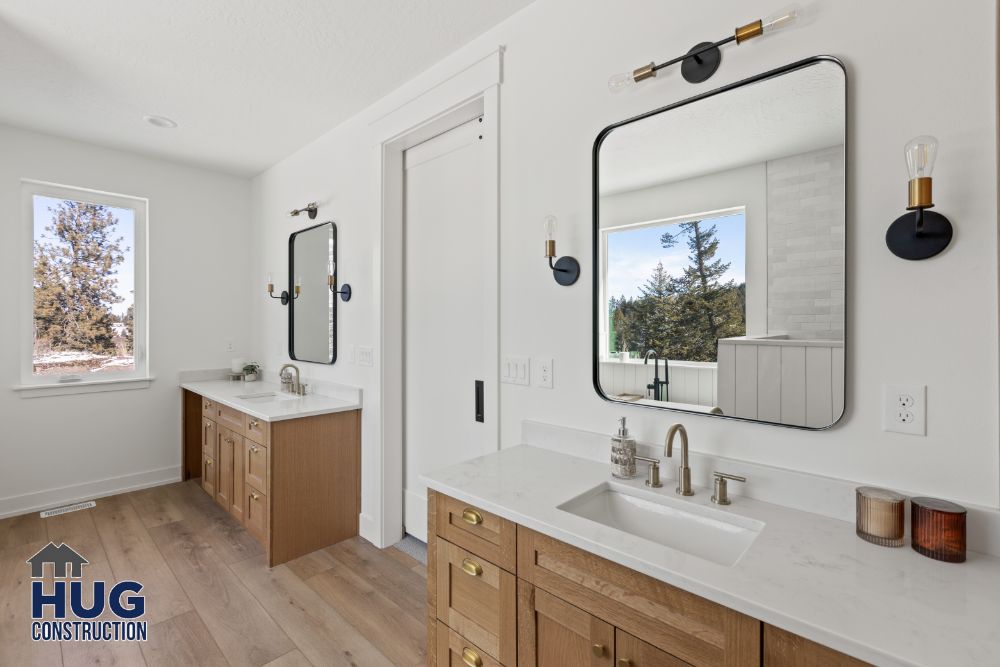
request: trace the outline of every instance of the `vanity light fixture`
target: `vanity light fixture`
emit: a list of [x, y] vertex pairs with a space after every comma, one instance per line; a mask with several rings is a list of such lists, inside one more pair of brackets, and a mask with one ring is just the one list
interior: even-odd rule
[[904, 154], [909, 176], [907, 213], [895, 220], [886, 231], [886, 245], [896, 256], [910, 260], [920, 260], [932, 257], [940, 253], [950, 244], [953, 234], [952, 224], [945, 216], [927, 209], [934, 206], [932, 194], [932, 174], [938, 150], [938, 140], [932, 136], [922, 135], [911, 140], [905, 145]]
[[739, 45], [746, 41], [762, 35], [768, 35], [793, 23], [798, 16], [799, 10], [794, 5], [735, 29], [734, 34], [715, 42], [701, 42], [690, 49], [686, 54], [659, 64], [652, 62], [629, 72], [613, 75], [608, 82], [609, 89], [613, 92], [618, 92], [647, 79], [656, 77], [658, 71], [676, 63], [681, 63], [681, 72], [684, 79], [691, 83], [701, 83], [710, 78], [717, 70], [721, 62], [721, 52], [719, 47], [734, 41]]
[[294, 209], [289, 212], [289, 217], [296, 217], [303, 213], [307, 213], [310, 219], [316, 219], [318, 212], [318, 206], [316, 202], [309, 202], [305, 207]]
[[352, 289], [349, 284], [345, 284], [339, 289], [337, 289], [337, 285], [336, 262], [331, 261], [328, 267], [328, 285], [331, 292], [335, 294], [339, 294], [344, 302], [350, 301], [352, 294]]
[[274, 296], [274, 288], [273, 277], [271, 273], [267, 273], [267, 292], [270, 297], [274, 299], [280, 299], [282, 305], [287, 305], [291, 300], [298, 299], [301, 292], [301, 277], [297, 277], [294, 287], [294, 296], [290, 296], [288, 290], [283, 290], [279, 296]]
[[576, 282], [580, 274], [580, 267], [578, 262], [574, 257], [566, 256], [556, 259], [556, 243], [554, 237], [557, 226], [557, 218], [553, 215], [546, 215], [543, 221], [543, 229], [545, 236], [545, 257], [548, 258], [549, 266], [557, 283], [564, 286], [569, 286]]

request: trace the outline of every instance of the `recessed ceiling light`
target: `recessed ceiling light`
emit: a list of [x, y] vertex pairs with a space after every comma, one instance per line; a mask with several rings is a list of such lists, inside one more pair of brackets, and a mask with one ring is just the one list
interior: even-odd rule
[[145, 114], [142, 118], [147, 123], [155, 127], [163, 129], [173, 129], [178, 127], [178, 123], [170, 118], [163, 116], [149, 114]]

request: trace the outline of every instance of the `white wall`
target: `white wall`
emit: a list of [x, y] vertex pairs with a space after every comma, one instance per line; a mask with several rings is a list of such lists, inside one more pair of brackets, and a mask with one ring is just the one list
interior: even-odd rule
[[[9, 307], [0, 322], [0, 516], [127, 488], [180, 478], [181, 436], [179, 370], [229, 367], [229, 359], [248, 349], [249, 262], [248, 257], [249, 180], [0, 125], [0, 257], [0, 280]], [[24, 399], [9, 388], [20, 383], [20, 324], [15, 316], [20, 290], [31, 289], [20, 282], [22, 259], [19, 255], [21, 232], [20, 182], [22, 177], [149, 198], [149, 253], [150, 371], [157, 379], [148, 389]], [[225, 352], [226, 340], [233, 340], [236, 352]]]
[[[254, 252], [259, 271], [285, 271], [285, 240], [296, 225], [283, 211], [317, 198], [321, 217], [339, 222], [342, 280], [355, 286], [355, 298], [340, 310], [340, 349], [378, 341], [379, 161], [369, 123], [501, 45], [505, 45], [501, 124], [501, 353], [555, 357], [554, 390], [501, 385], [502, 442], [518, 443], [522, 420], [531, 419], [610, 433], [619, 414], [628, 414], [631, 429], [641, 440], [661, 442], [664, 430], [679, 415], [605, 403], [595, 394], [591, 380], [591, 153], [594, 136], [610, 123], [814, 54], [833, 54], [847, 63], [849, 96], [848, 189], [848, 417], [834, 429], [815, 433], [683, 415], [696, 450], [995, 506], [1000, 502], [998, 445], [996, 75], [995, 3], [964, 2], [962, 13], [929, 0], [813, 2], [814, 16], [789, 31], [727, 48], [720, 71], [706, 84], [688, 85], [674, 68], [630, 94], [614, 96], [605, 88], [609, 74], [677, 55], [694, 43], [774, 10], [769, 0], [703, 3], [651, 0], [612, 3], [539, 0], [414, 81], [254, 180]], [[884, 244], [885, 228], [904, 210], [906, 181], [901, 149], [909, 137], [932, 132], [942, 141], [934, 187], [938, 209], [956, 223], [956, 239], [946, 254], [926, 262], [907, 262], [890, 255]], [[881, 385], [890, 381], [928, 384], [927, 438], [881, 432]], [[309, 367], [306, 374], [365, 388], [363, 484], [367, 490], [378, 466], [372, 409], [377, 409], [377, 368], [350, 365], [346, 353], [334, 367]], [[584, 272], [575, 287], [558, 287], [539, 252], [541, 217], [550, 211], [560, 217], [559, 251], [579, 258]], [[272, 367], [286, 358], [284, 311], [255, 288], [252, 310], [264, 363]], [[920, 49], [887, 48], [886, 44], [905, 44], [921, 33], [935, 36]], [[953, 52], [972, 65], [959, 77], [953, 75]], [[365, 491], [362, 512], [377, 511], [376, 501]]]

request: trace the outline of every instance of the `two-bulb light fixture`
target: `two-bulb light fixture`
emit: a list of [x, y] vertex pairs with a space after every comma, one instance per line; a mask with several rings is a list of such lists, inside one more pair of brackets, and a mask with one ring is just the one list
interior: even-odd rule
[[352, 289], [350, 285], [345, 283], [338, 290], [337, 283], [337, 274], [336, 272], [337, 266], [335, 261], [331, 261], [328, 265], [328, 287], [333, 294], [337, 294], [341, 296], [342, 301], [346, 302], [350, 301], [352, 294]]
[[572, 285], [578, 280], [580, 273], [580, 267], [578, 261], [570, 256], [557, 257], [555, 235], [557, 228], [557, 218], [553, 215], [547, 215], [543, 220], [543, 231], [545, 238], [545, 256], [548, 260], [549, 266], [557, 283], [564, 286]]
[[268, 273], [266, 278], [267, 282], [267, 292], [270, 297], [274, 299], [280, 299], [281, 305], [287, 305], [292, 300], [298, 299], [301, 292], [301, 276], [297, 277], [293, 288], [295, 294], [291, 296], [287, 290], [283, 290], [278, 297], [274, 295], [274, 288], [273, 277], [271, 273]]
[[709, 79], [719, 67], [722, 55], [719, 47], [735, 41], [737, 45], [762, 35], [767, 35], [793, 24], [800, 12], [796, 6], [791, 6], [774, 13], [765, 18], [754, 21], [735, 29], [733, 34], [715, 42], [702, 42], [691, 48], [686, 54], [659, 64], [652, 62], [629, 72], [613, 75], [608, 82], [609, 89], [614, 93], [633, 87], [639, 82], [656, 77], [659, 71], [674, 64], [681, 63], [681, 73], [684, 79], [691, 83], [700, 83]]
[[886, 246], [898, 257], [911, 260], [927, 259], [940, 253], [950, 244], [953, 234], [952, 224], [945, 216], [927, 209], [934, 207], [932, 191], [932, 175], [938, 151], [938, 141], [934, 136], [922, 135], [911, 140], [905, 145], [904, 153], [909, 179], [907, 213], [895, 220], [888, 229], [886, 235]]

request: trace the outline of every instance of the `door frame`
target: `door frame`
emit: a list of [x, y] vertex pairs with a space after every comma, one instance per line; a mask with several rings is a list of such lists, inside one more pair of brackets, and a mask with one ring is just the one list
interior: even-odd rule
[[[502, 49], [498, 49], [420, 94], [375, 122], [373, 128], [379, 144], [381, 218], [380, 261], [379, 391], [380, 435], [377, 457], [379, 507], [374, 508], [377, 519], [378, 546], [386, 548], [403, 537], [403, 476], [404, 392], [403, 388], [405, 319], [404, 278], [404, 217], [405, 211], [403, 154], [406, 149], [481, 115], [484, 119], [482, 125], [483, 147], [488, 153], [484, 178], [496, 186], [486, 188], [484, 210], [492, 211], [483, 222], [485, 296], [481, 309], [486, 337], [484, 348], [488, 360], [484, 380], [485, 437], [491, 446], [482, 449], [499, 449], [499, 115]], [[461, 239], [453, 243], [461, 248]]]

